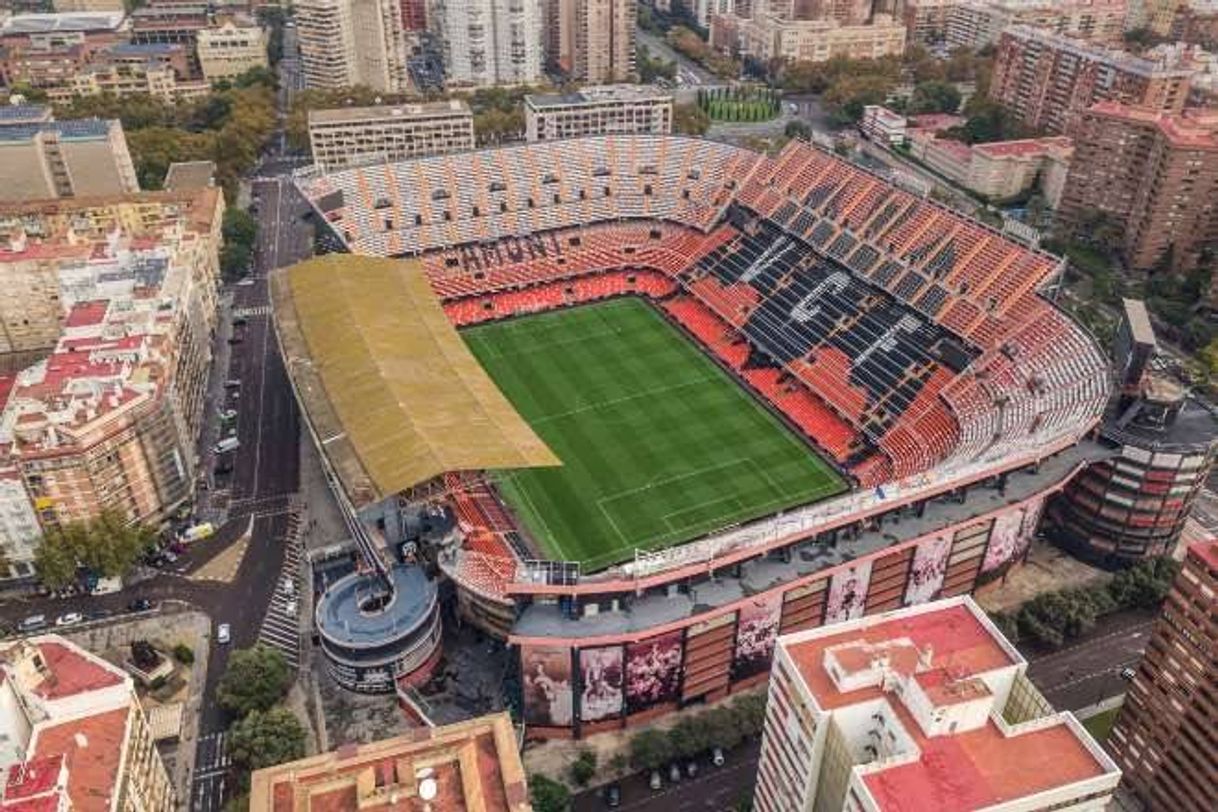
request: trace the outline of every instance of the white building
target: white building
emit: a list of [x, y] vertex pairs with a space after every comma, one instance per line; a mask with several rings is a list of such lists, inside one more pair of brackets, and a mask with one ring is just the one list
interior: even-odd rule
[[1056, 713], [1026, 678], [1027, 663], [967, 595], [785, 635], [778, 639], [772, 669], [755, 800], [757, 812], [801, 812], [805, 810], [892, 810], [985, 809], [994, 812], [1036, 812], [1049, 809], [1104, 810], [1122, 773], [1071, 713]]
[[33, 576], [33, 562], [36, 548], [41, 532], [33, 506], [24, 487], [19, 471], [14, 467], [0, 468], [0, 580]]
[[268, 66], [267, 43], [263, 30], [257, 24], [237, 25], [230, 20], [217, 27], [198, 30], [196, 37], [197, 54], [204, 77], [209, 81], [234, 78], [254, 68]]
[[304, 77], [307, 87], [338, 88], [359, 84], [387, 92], [408, 90], [407, 43], [400, 0], [296, 0], [294, 7]]
[[881, 105], [866, 105], [859, 126], [863, 133], [872, 140], [885, 145], [892, 146], [903, 144], [906, 139], [908, 121], [905, 117]]
[[636, 85], [610, 85], [584, 88], [575, 93], [525, 96], [526, 140], [532, 142], [596, 135], [627, 134], [669, 134], [672, 128], [673, 99], [671, 95], [652, 86]]
[[309, 137], [314, 163], [326, 173], [361, 164], [390, 162], [474, 149], [473, 116], [467, 104], [459, 99], [433, 103], [309, 111], [308, 120]]
[[436, 0], [428, 14], [429, 26], [440, 41], [447, 84], [457, 86], [521, 85], [537, 82], [542, 74], [543, 13], [542, 0]]

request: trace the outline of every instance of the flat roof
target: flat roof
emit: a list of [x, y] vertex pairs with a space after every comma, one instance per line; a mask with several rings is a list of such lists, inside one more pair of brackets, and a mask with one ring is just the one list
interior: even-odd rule
[[217, 167], [214, 161], [173, 162], [168, 168], [164, 184], [166, 190], [175, 191], [199, 189], [213, 186]]
[[40, 133], [56, 133], [61, 140], [96, 140], [108, 138], [113, 121], [100, 119], [77, 119], [75, 120], [50, 121], [14, 124], [0, 127], [0, 142], [24, 143], [31, 140]]
[[985, 724], [959, 732], [928, 736], [901, 699], [878, 683], [842, 692], [824, 664], [827, 649], [843, 650], [848, 657], [838, 665], [851, 671], [867, 669], [875, 665], [859, 646], [894, 645], [901, 647], [888, 654], [888, 667], [941, 694], [945, 681], [954, 685], [950, 704], [991, 696], [986, 687], [974, 684], [978, 676], [1025, 662], [996, 630], [980, 621], [981, 611], [970, 598], [940, 601], [874, 617], [780, 637], [778, 645], [786, 651], [820, 707], [830, 711], [885, 699], [918, 749], [918, 758], [885, 766], [881, 761], [869, 764], [860, 777], [881, 810], [935, 809], [944, 812], [963, 812], [1007, 802], [1111, 772], [1063, 716], [1041, 718], [1026, 726], [999, 727], [992, 715], [1003, 710], [995, 706]]
[[408, 103], [389, 105], [334, 108], [308, 111], [308, 124], [320, 123], [347, 123], [351, 122], [422, 118], [472, 114], [468, 104], [462, 100], [454, 99], [444, 101]]
[[122, 25], [126, 15], [124, 11], [100, 11], [92, 12], [39, 13], [16, 15], [8, 19], [0, 28], [0, 36], [19, 35], [55, 32], [66, 32], [116, 30]]
[[372, 576], [357, 572], [345, 576], [327, 588], [317, 602], [317, 622], [325, 636], [339, 644], [355, 647], [368, 647], [380, 645], [389, 640], [395, 640], [407, 634], [426, 620], [430, 608], [436, 597], [435, 583], [417, 566], [397, 565], [389, 572], [394, 586], [392, 601], [379, 612], [364, 612], [360, 605], [366, 594]]
[[[420, 727], [400, 736], [366, 744], [345, 745], [334, 751], [256, 771], [252, 776], [249, 806], [251, 812], [352, 812], [367, 810], [398, 810], [414, 812], [432, 808], [449, 812], [527, 812], [531, 807], [515, 734], [507, 713], [498, 713], [439, 727]], [[421, 798], [424, 782], [428, 782], [431, 801]]]
[[531, 94], [525, 96], [526, 105], [539, 109], [605, 102], [649, 101], [672, 101], [672, 94], [668, 92], [650, 85], [633, 85], [624, 84], [586, 87], [574, 92], [558, 94]]
[[0, 105], [0, 126], [10, 126], [16, 124], [33, 123], [49, 121], [53, 119], [53, 109], [48, 105], [24, 104], [16, 105], [12, 104]]
[[276, 271], [271, 281], [273, 307], [287, 367], [311, 426], [356, 508], [378, 501], [447, 472], [549, 466], [561, 463], [489, 378], [446, 316], [418, 261], [331, 254]]

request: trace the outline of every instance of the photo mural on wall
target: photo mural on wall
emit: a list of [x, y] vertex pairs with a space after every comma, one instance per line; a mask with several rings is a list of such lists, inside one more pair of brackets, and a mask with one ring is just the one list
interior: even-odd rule
[[868, 560], [854, 565], [848, 566], [834, 574], [831, 579], [825, 618], [825, 623], [833, 623], [857, 618], [863, 615], [871, 572], [872, 562]]
[[585, 722], [594, 722], [620, 715], [623, 707], [623, 667], [624, 655], [622, 646], [612, 646], [599, 648], [581, 649], [580, 654], [581, 685], [580, 702], [580, 719]]
[[782, 594], [773, 594], [749, 601], [740, 609], [737, 629], [733, 673], [735, 680], [768, 671], [775, 645], [780, 621], [782, 602]]
[[525, 720], [530, 724], [545, 726], [570, 726], [572, 718], [571, 651], [566, 647], [533, 646], [522, 648], [522, 678]]
[[682, 657], [683, 633], [679, 630], [626, 645], [625, 686], [626, 703], [629, 712], [633, 713], [662, 703], [676, 701], [679, 692]]
[[937, 598], [942, 588], [952, 545], [952, 538], [948, 536], [939, 536], [920, 541], [916, 546], [909, 578], [906, 587], [905, 604], [909, 605], [927, 602]]
[[1025, 539], [1021, 534], [1024, 510], [1012, 510], [1001, 515], [995, 520], [981, 569], [982, 574], [992, 572], [1014, 560], [1025, 551], [1030, 540], [1030, 536]]

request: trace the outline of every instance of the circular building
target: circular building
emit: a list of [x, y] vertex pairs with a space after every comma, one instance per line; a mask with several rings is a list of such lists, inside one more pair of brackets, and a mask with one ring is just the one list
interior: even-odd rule
[[1075, 555], [1103, 566], [1117, 566], [1148, 557], [1170, 554], [1175, 548], [1193, 504], [1213, 465], [1214, 440], [1218, 425], [1208, 410], [1187, 396], [1181, 386], [1160, 376], [1147, 374], [1139, 398], [1116, 400], [1100, 432], [1100, 441], [1114, 450], [1111, 457], [1087, 465], [1049, 506], [1048, 515], [1056, 541]]
[[438, 656], [441, 637], [441, 625], [435, 584], [419, 566], [397, 565], [389, 570], [389, 589], [380, 577], [360, 572], [353, 573], [337, 581], [321, 595], [317, 603], [315, 619], [321, 646], [327, 657], [330, 672], [337, 682], [348, 689], [361, 692], [390, 692], [398, 679], [417, 679], [429, 672], [429, 666]]

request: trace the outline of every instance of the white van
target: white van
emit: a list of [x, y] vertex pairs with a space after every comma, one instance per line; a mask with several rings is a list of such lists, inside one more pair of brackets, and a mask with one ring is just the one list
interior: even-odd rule
[[98, 579], [90, 594], [95, 596], [99, 595], [112, 594], [121, 591], [123, 586], [121, 577], [103, 577]]
[[213, 448], [214, 453], [218, 454], [222, 454], [227, 452], [236, 450], [240, 445], [239, 440], [235, 437], [228, 437], [217, 442]]

